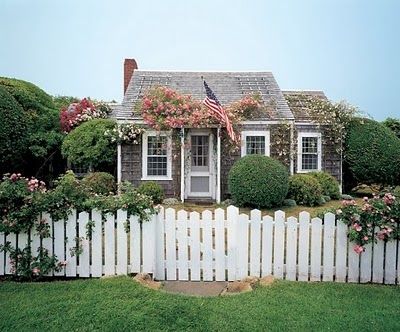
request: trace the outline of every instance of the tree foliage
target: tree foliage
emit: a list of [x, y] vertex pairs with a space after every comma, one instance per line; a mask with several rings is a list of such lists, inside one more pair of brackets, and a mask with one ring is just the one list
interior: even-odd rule
[[72, 130], [66, 137], [62, 145], [62, 154], [72, 163], [85, 167], [101, 170], [102, 167], [115, 163], [116, 157], [116, 142], [111, 142], [109, 138], [104, 134], [108, 130], [112, 130], [116, 126], [115, 121], [107, 119], [96, 119], [84, 123]]
[[385, 121], [381, 122], [388, 128], [393, 131], [396, 136], [400, 139], [400, 119], [392, 118], [388, 117]]
[[8, 91], [0, 85], [0, 119], [1, 123], [0, 128], [0, 170], [3, 172], [7, 171], [7, 167], [11, 164], [17, 168], [21, 164], [22, 156], [26, 149], [27, 139], [27, 125], [23, 109], [16, 101]]
[[400, 141], [390, 129], [375, 121], [367, 119], [354, 119], [347, 128], [347, 135], [345, 143], [345, 152], [344, 156], [347, 167], [358, 182], [369, 184], [373, 183], [390, 184], [395, 184], [399, 182], [400, 176]]
[[[23, 171], [29, 175], [34, 175], [41, 170], [46, 170], [43, 166], [54, 162], [56, 154], [60, 149], [63, 136], [60, 130], [59, 119], [59, 111], [56, 107], [51, 96], [33, 84], [25, 81], [9, 78], [4, 78], [0, 77], [0, 85], [4, 96], [7, 91], [7, 108], [9, 112], [14, 113], [14, 121], [12, 137], [14, 150], [10, 152], [5, 141], [9, 138], [4, 138], [0, 148], [4, 151], [9, 151], [1, 158], [10, 160], [7, 164], [3, 163], [1, 168], [3, 172], [13, 172], [17, 169]], [[5, 117], [7, 113], [2, 112], [0, 120], [3, 123], [7, 122]], [[19, 154], [19, 163], [14, 157]], [[61, 164], [61, 159], [55, 161]]]

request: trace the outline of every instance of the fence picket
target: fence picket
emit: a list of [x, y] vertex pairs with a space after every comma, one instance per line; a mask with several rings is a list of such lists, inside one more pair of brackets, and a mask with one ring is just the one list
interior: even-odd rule
[[171, 208], [167, 208], [165, 215], [165, 222], [166, 244], [166, 260], [167, 280], [176, 280], [176, 235], [175, 214], [175, 210]]
[[366, 283], [371, 281], [372, 272], [371, 268], [372, 252], [372, 244], [370, 243], [366, 245], [365, 246], [365, 250], [362, 254], [361, 252], [360, 263], [360, 282], [362, 283]]
[[28, 234], [24, 232], [20, 233], [19, 232], [17, 237], [18, 239], [18, 248], [21, 250], [28, 246]]
[[89, 241], [87, 237], [87, 228], [86, 226], [89, 220], [89, 214], [86, 212], [81, 212], [78, 217], [79, 231], [79, 237], [81, 242], [82, 252], [79, 256], [79, 277], [90, 277], [90, 271], [89, 267], [90, 263], [90, 256]]
[[398, 246], [397, 253], [398, 251], [397, 260], [397, 283], [399, 286], [400, 282], [400, 240], [396, 241], [398, 242]]
[[[261, 238], [261, 210], [252, 210], [250, 213], [250, 221], [251, 219], [250, 228], [250, 275], [260, 277], [260, 260]], [[239, 233], [241, 237], [243, 235]]]
[[91, 237], [92, 257], [91, 273], [92, 277], [102, 277], [103, 260], [102, 255], [102, 217], [101, 212], [97, 210], [92, 210], [92, 220], [93, 224]]
[[324, 217], [324, 229], [323, 252], [323, 281], [333, 281], [334, 270], [334, 243], [335, 221], [335, 215], [332, 213], [326, 213]]
[[104, 273], [106, 276], [115, 275], [115, 222], [114, 215], [110, 213], [106, 215], [106, 219], [104, 227], [105, 231], [105, 269]]
[[297, 219], [293, 217], [289, 217], [287, 220], [287, 226], [286, 249], [286, 279], [294, 281], [296, 280], [297, 268], [296, 269], [297, 261]]
[[[384, 269], [383, 271], [384, 251], [384, 242], [378, 240], [373, 246], [373, 272], [372, 279], [374, 283], [383, 283]], [[375, 233], [379, 231], [379, 228], [375, 228]]]
[[127, 274], [127, 234], [126, 230], [127, 214], [127, 210], [118, 210], [117, 213], [117, 270], [117, 275], [123, 275]]
[[335, 281], [342, 282], [346, 282], [347, 268], [347, 245], [348, 241], [347, 236], [347, 226], [342, 222], [338, 220], [336, 228], [336, 252], [335, 275]]
[[189, 276], [188, 253], [188, 229], [187, 212], [183, 210], [179, 210], [177, 214], [177, 234], [178, 256], [178, 280], [189, 280]]
[[[53, 223], [51, 218], [49, 214], [47, 213], [43, 213], [42, 216], [42, 221], [44, 221], [48, 226], [48, 236], [42, 238], [42, 245], [43, 249], [48, 251], [49, 256], [53, 256]], [[47, 276], [52, 276], [54, 272], [50, 272], [45, 275]]]
[[[7, 274], [13, 274], [14, 272], [14, 268], [15, 266], [13, 261], [10, 257], [10, 253], [6, 253], [5, 272]], [[10, 242], [10, 246], [14, 249], [16, 248], [17, 244], [17, 237], [15, 233], [9, 233], [6, 237], [5, 243]]]
[[357, 283], [359, 280], [359, 268], [360, 258], [359, 254], [356, 253], [353, 248], [353, 245], [350, 243], [348, 247], [348, 282], [352, 282]]
[[267, 276], [272, 274], [272, 264], [273, 242], [273, 218], [270, 216], [263, 216], [262, 235], [262, 276]]
[[[65, 267], [67, 277], [75, 277], [77, 272], [77, 258], [75, 253], [74, 255], [74, 249], [76, 246], [76, 239], [77, 235], [76, 228], [77, 230], [76, 219], [76, 210], [71, 210], [66, 223], [66, 269]], [[34, 234], [31, 233], [33, 237], [34, 241], [33, 240], [32, 245], [36, 242], [38, 237]]]
[[228, 249], [227, 247], [228, 253], [228, 281], [232, 281], [236, 279], [236, 275], [237, 253], [237, 229], [236, 231], [237, 226], [239, 211], [237, 207], [231, 205], [227, 209], [227, 225], [228, 245]]
[[206, 210], [202, 212], [202, 216], [201, 223], [203, 231], [203, 251], [202, 249], [203, 255], [203, 281], [213, 281], [213, 259], [212, 236], [212, 214], [210, 210]]
[[309, 240], [310, 218], [310, 214], [307, 212], [301, 212], [299, 215], [299, 251], [298, 256], [299, 254], [298, 261], [298, 281], [308, 281], [309, 273]]
[[219, 208], [215, 210], [215, 277], [216, 281], [225, 281], [225, 272], [226, 268], [225, 261], [225, 230], [224, 226], [225, 214], [223, 209]]
[[384, 280], [385, 284], [395, 284], [396, 274], [396, 241], [391, 240], [393, 241], [386, 242], [385, 253], [385, 259], [384, 276]]
[[[161, 207], [159, 213], [157, 214], [156, 229], [156, 261], [155, 278], [158, 280], [165, 280], [165, 261], [164, 228], [164, 209], [165, 208]], [[139, 266], [140, 268], [140, 261]]]
[[[60, 262], [61, 261], [65, 261], [66, 257], [65, 258], [64, 241], [65, 236], [64, 231], [64, 220], [59, 220], [61, 221], [54, 221], [54, 250], [54, 254]], [[65, 269], [64, 267], [59, 271], [54, 271], [54, 275], [59, 276], [63, 276], [65, 273]]]
[[130, 255], [131, 273], [141, 273], [141, 234], [139, 217], [137, 216], [131, 215], [129, 219], [130, 225]]
[[200, 281], [200, 216], [198, 212], [190, 212], [190, 241], [191, 275], [191, 280]]
[[240, 235], [237, 240], [238, 240], [237, 261], [237, 269], [236, 273], [237, 279], [243, 279], [249, 275], [248, 267], [249, 267], [248, 261], [249, 261], [248, 249], [249, 245], [248, 241], [249, 235], [249, 216], [245, 214], [240, 214], [238, 220], [237, 227], [237, 231]]
[[284, 259], [285, 235], [285, 213], [282, 211], [276, 211], [274, 216], [275, 221], [274, 240], [274, 248], [273, 273], [276, 278], [283, 278]]
[[142, 223], [143, 231], [142, 253], [143, 259], [143, 266], [142, 268], [144, 273], [149, 273], [153, 274], [155, 270], [156, 257], [155, 259], [156, 251], [155, 236], [157, 215], [152, 215], [149, 220]]
[[322, 220], [319, 218], [313, 218], [311, 221], [311, 266], [310, 281], [321, 281], [321, 250]]

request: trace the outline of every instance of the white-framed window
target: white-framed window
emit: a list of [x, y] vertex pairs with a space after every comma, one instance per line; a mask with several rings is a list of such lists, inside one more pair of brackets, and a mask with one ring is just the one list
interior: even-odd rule
[[315, 171], [320, 171], [321, 169], [322, 143], [321, 145], [321, 133], [299, 132], [298, 137], [298, 149], [297, 168], [297, 172], [302, 173], [310, 172]]
[[142, 145], [142, 180], [171, 180], [172, 154], [171, 148], [172, 142], [171, 135], [166, 132], [159, 132], [148, 131], [143, 134]]
[[241, 140], [241, 156], [252, 154], [258, 154], [268, 156], [270, 155], [270, 133], [267, 129], [267, 131], [242, 131]]

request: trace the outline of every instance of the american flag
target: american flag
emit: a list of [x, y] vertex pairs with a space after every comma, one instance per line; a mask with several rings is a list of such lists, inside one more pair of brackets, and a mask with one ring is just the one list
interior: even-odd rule
[[222, 122], [226, 124], [226, 126], [228, 134], [232, 141], [235, 141], [235, 133], [234, 133], [232, 125], [228, 117], [226, 112], [221, 105], [213, 92], [206, 82], [207, 81], [203, 81], [206, 92], [206, 97], [203, 102], [209, 109], [213, 111]]

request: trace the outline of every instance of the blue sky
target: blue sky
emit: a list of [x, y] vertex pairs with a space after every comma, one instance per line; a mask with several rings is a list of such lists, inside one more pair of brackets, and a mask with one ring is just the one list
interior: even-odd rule
[[272, 70], [281, 89], [321, 89], [333, 100], [346, 100], [380, 121], [388, 116], [400, 117], [398, 104], [400, 68], [400, 0], [362, 0], [251, 1], [220, 1], [216, 0], [188, 1], [181, 0], [161, 1], [143, 0], [139, 1], [27, 0], [0, 0], [0, 76], [15, 77], [33, 82], [51, 94], [58, 95], [88, 96], [105, 100], [121, 100], [123, 87], [123, 58], [134, 57], [140, 69], [173, 70]]

